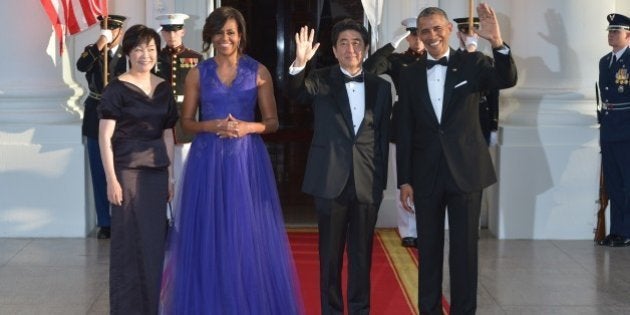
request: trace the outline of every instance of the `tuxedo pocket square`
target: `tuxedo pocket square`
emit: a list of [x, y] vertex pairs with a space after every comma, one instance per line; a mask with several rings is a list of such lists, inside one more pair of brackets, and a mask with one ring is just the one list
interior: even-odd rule
[[467, 80], [465, 80], [455, 85], [454, 88], [457, 88], [466, 84], [467, 84]]

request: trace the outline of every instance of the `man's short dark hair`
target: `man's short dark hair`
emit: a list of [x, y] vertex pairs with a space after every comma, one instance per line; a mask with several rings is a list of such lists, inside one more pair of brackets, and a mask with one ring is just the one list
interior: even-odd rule
[[370, 36], [365, 27], [360, 23], [355, 20], [350, 18], [346, 18], [334, 24], [331, 32], [332, 44], [334, 46], [336, 46], [338, 38], [340, 33], [347, 30], [352, 30], [358, 32], [361, 36], [365, 46], [369, 45], [370, 41]]
[[443, 16], [447, 21], [448, 19], [447, 13], [443, 10], [437, 7], [428, 7], [424, 9], [419, 13], [418, 18], [419, 19], [422, 17], [427, 17], [433, 15], [439, 15]]

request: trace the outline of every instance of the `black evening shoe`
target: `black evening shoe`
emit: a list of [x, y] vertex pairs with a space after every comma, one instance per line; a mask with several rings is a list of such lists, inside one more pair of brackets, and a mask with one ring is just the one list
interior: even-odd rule
[[405, 247], [414, 247], [414, 249], [417, 245], [417, 239], [413, 237], [405, 237], [403, 238], [402, 239], [402, 246]]
[[604, 239], [597, 242], [598, 245], [603, 246], [611, 246], [612, 242], [612, 241], [616, 236], [612, 234], [608, 234]]
[[630, 246], [630, 238], [617, 235], [613, 238], [609, 246], [614, 247], [623, 247]]
[[111, 231], [110, 227], [100, 227], [98, 232], [97, 234], [97, 238], [100, 239], [110, 239], [111, 235]]

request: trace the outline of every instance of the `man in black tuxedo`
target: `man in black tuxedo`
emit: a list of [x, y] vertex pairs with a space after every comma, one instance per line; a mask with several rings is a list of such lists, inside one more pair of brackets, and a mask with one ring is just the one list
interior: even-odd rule
[[418, 16], [418, 33], [427, 51], [427, 57], [412, 65], [402, 72], [400, 90], [400, 108], [397, 149], [397, 166], [398, 182], [401, 192], [401, 200], [408, 211], [412, 211], [409, 199], [414, 201], [418, 229], [419, 269], [419, 305], [421, 314], [442, 314], [441, 299], [445, 209], [448, 208], [450, 249], [449, 262], [451, 286], [451, 314], [475, 314], [476, 308], [478, 257], [477, 250], [479, 218], [482, 190], [496, 181], [494, 170], [479, 122], [479, 92], [495, 88], [500, 89], [515, 86], [517, 79], [517, 72], [509, 48], [503, 42], [494, 10], [482, 2], [477, 8], [480, 19], [479, 36], [489, 41], [493, 48], [494, 64], [480, 52], [459, 52], [448, 45], [453, 26], [443, 10], [433, 7], [424, 9]]
[[362, 24], [349, 18], [335, 24], [332, 29], [333, 53], [340, 64], [312, 71], [306, 76], [304, 68], [319, 46], [319, 42], [313, 45], [314, 31], [304, 27], [296, 34], [296, 59], [290, 68], [289, 89], [292, 99], [311, 104], [314, 115], [314, 132], [302, 188], [304, 192], [314, 196], [318, 216], [320, 271], [320, 289], [322, 314], [343, 314], [344, 308], [341, 280], [344, 248], [348, 250], [348, 286], [347, 298], [350, 314], [369, 314], [370, 302], [370, 276], [373, 234], [387, 179], [388, 151], [388, 127], [391, 105], [391, 85], [376, 75], [363, 72], [362, 65], [369, 41], [368, 32]]

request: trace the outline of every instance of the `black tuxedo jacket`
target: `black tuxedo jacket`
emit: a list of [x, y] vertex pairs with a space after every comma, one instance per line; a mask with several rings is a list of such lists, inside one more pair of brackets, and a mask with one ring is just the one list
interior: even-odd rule
[[348, 96], [340, 67], [336, 65], [312, 71], [306, 77], [305, 70], [289, 78], [289, 92], [291, 97], [303, 103], [311, 103], [314, 115], [314, 132], [307, 163], [302, 189], [305, 193], [321, 198], [332, 199], [340, 195], [353, 171], [358, 201], [364, 203], [380, 203], [387, 180], [388, 152], [388, 125], [391, 107], [391, 87], [389, 83], [375, 75], [364, 72], [365, 96], [365, 116], [355, 136]]
[[443, 108], [440, 124], [435, 114], [428, 91], [426, 67], [426, 57], [404, 69], [401, 75], [399, 97], [400, 106], [397, 149], [398, 185], [411, 184], [417, 196], [426, 196], [432, 193], [436, 179], [438, 162], [442, 159], [446, 162], [456, 184], [462, 192], [470, 192], [479, 191], [495, 182], [496, 178], [485, 140], [482, 135], [479, 120], [479, 97], [481, 91], [506, 88], [514, 86], [517, 80], [517, 71], [511, 55], [505, 55], [494, 51], [494, 66], [492, 60], [481, 53], [465, 53], [451, 48], [444, 85]]

